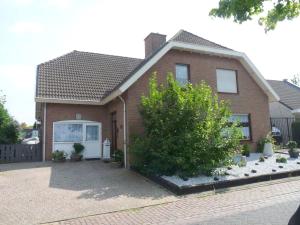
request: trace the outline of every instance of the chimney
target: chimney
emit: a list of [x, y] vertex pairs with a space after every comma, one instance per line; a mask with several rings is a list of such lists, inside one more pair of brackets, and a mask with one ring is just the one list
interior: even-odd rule
[[164, 35], [157, 33], [151, 33], [144, 39], [145, 43], [145, 58], [152, 54], [154, 52], [166, 42], [166, 35]]

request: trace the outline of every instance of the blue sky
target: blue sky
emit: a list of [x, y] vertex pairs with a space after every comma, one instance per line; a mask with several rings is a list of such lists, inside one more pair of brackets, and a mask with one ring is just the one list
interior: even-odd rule
[[6, 96], [7, 100], [6, 106], [11, 114], [20, 122], [34, 123], [35, 106], [34, 101], [36, 68], [38, 64], [74, 50], [88, 51], [143, 58], [144, 54], [144, 39], [150, 31], [166, 34], [168, 39], [180, 29], [184, 29], [203, 37], [247, 54], [266, 78], [271, 79], [278, 79], [291, 78], [293, 74], [300, 73], [299, 57], [300, 47], [299, 43], [300, 37], [300, 18], [278, 24], [277, 30], [265, 34], [262, 26], [258, 26], [256, 19], [241, 25], [234, 23], [230, 20], [214, 19], [208, 16], [209, 10], [217, 5], [218, 0], [190, 0], [188, 5], [186, 1], [171, 0], [154, 0], [150, 1], [136, 0], [119, 1], [113, 0], [0, 0], [0, 88]]

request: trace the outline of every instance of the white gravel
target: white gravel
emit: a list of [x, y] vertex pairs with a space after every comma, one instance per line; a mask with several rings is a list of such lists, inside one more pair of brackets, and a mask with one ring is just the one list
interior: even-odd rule
[[[259, 162], [260, 153], [251, 153], [249, 157], [247, 157], [247, 165], [244, 167], [234, 166], [233, 165], [231, 171], [226, 168], [221, 168], [219, 169], [225, 171], [230, 175], [216, 176], [212, 176], [210, 177], [202, 175], [195, 177], [190, 178], [186, 181], [177, 176], [162, 176], [162, 178], [180, 187], [185, 186], [194, 186], [204, 184], [212, 184], [218, 182], [214, 180], [214, 177], [218, 177], [219, 181], [240, 179], [242, 178], [246, 178], [245, 173], [249, 174], [248, 178], [249, 177], [253, 177], [257, 176], [277, 173], [291, 171], [296, 170], [300, 170], [300, 164], [297, 164], [297, 162], [300, 162], [300, 159], [295, 159], [291, 158], [286, 154], [281, 154], [277, 153], [267, 159], [263, 162]], [[287, 158], [287, 163], [276, 163], [276, 158], [280, 156]], [[256, 173], [252, 173], [251, 170], [256, 170]], [[274, 169], [277, 171], [275, 172], [271, 171]], [[283, 166], [283, 168], [279, 168], [279, 166]], [[256, 162], [259, 165], [255, 165]]]

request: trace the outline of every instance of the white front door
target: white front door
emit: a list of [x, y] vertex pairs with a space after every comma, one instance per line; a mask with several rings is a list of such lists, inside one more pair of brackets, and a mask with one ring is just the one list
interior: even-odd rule
[[[101, 157], [101, 148], [100, 135], [101, 125], [97, 123], [88, 123], [90, 124], [86, 124], [85, 129], [86, 129], [85, 134], [85, 144], [86, 151], [84, 151], [84, 158], [97, 158]], [[100, 143], [100, 147], [99, 145]]]
[[75, 120], [71, 120], [67, 121], [61, 121], [53, 123], [53, 151], [58, 150], [62, 150], [67, 153], [69, 158], [73, 150], [73, 143], [79, 143], [83, 144], [85, 148], [83, 154], [84, 158], [100, 158], [102, 154], [101, 151], [102, 142], [101, 137], [101, 123], [91, 121]]

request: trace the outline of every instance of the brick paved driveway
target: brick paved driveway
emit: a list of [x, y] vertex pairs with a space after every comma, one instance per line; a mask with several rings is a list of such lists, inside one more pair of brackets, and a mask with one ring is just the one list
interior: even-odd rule
[[279, 181], [271, 182], [267, 182], [259, 184], [250, 185], [240, 188], [233, 188], [221, 191], [211, 195], [205, 196], [201, 194], [190, 195], [190, 197], [168, 203], [142, 208], [86, 217], [57, 222], [52, 223], [51, 225], [90, 225], [127, 224], [131, 225], [140, 224], [156, 224], [167, 225], [171, 224], [212, 225], [282, 225], [287, 224], [289, 219], [300, 204], [300, 178], [290, 178]]
[[111, 164], [106, 164], [100, 161], [84, 161], [86, 162], [48, 163], [29, 163], [7, 164], [0, 164], [0, 225], [26, 225], [63, 219], [102, 213], [144, 206], [177, 200], [175, 196], [139, 175], [133, 172], [123, 169], [113, 167]]

